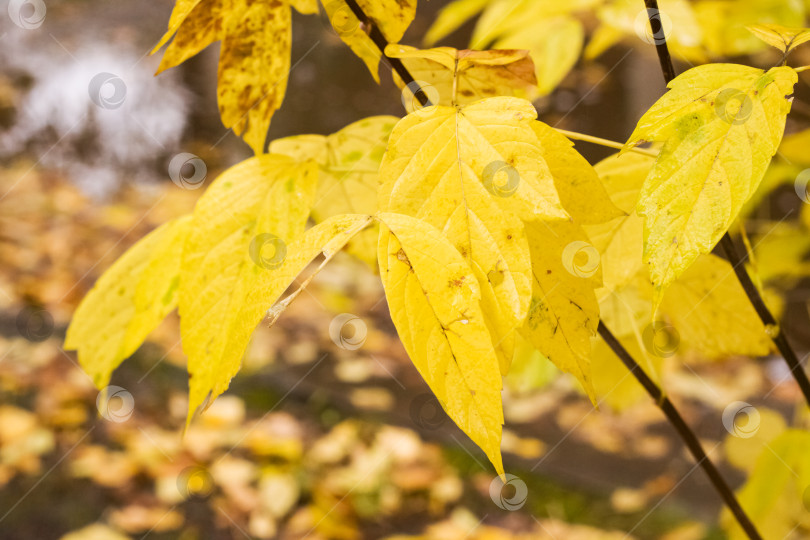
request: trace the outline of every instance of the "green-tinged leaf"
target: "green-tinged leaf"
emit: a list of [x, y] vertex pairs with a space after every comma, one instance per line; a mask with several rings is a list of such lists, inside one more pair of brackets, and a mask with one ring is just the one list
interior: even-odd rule
[[515, 351], [508, 374], [504, 378], [504, 384], [512, 393], [520, 395], [544, 388], [557, 379], [561, 374], [560, 370], [529, 342], [518, 333], [515, 340]]
[[595, 401], [590, 365], [591, 339], [595, 335], [599, 321], [599, 307], [594, 290], [601, 286], [601, 273], [599, 269], [599, 253], [590, 244], [583, 230], [577, 225], [569, 221], [554, 221], [550, 222], [534, 222], [526, 224], [532, 260], [533, 288], [530, 307], [520, 334], [562, 371], [572, 374], [581, 384], [590, 398]]
[[704, 38], [704, 47], [714, 56], [736, 56], [749, 54], [764, 50], [768, 46], [747, 30], [746, 26], [759, 23], [776, 24], [788, 27], [800, 27], [805, 25], [805, 7], [800, 0], [702, 0], [693, 4]]
[[637, 211], [645, 218], [645, 238], [644, 257], [656, 288], [656, 306], [664, 289], [688, 268], [698, 255], [711, 250], [737, 216], [742, 206], [755, 191], [781, 139], [790, 102], [787, 98], [797, 80], [797, 73], [789, 67], [776, 67], [767, 72], [754, 68], [731, 64], [711, 64], [690, 69], [671, 82], [669, 91], [644, 114], [627, 143], [628, 147], [647, 141], [664, 142], [663, 147], [641, 190]]
[[[734, 415], [726, 414], [726, 420], [731, 426], [731, 432], [726, 438], [723, 444], [725, 459], [733, 466], [749, 474], [754, 470], [758, 458], [763, 451], [768, 451], [767, 446], [777, 437], [787, 430], [787, 423], [781, 413], [774, 410], [757, 406], [756, 413], [752, 410], [732, 411], [738, 413]], [[746, 418], [746, 412], [756, 414], [756, 418]], [[738, 427], [738, 431], [735, 436], [734, 427]], [[733, 418], [738, 415], [742, 418]]]
[[[318, 188], [312, 210], [312, 218], [318, 223], [331, 216], [348, 213], [361, 214], [374, 214], [377, 210], [377, 194], [379, 179], [379, 168], [391, 130], [399, 119], [392, 116], [375, 116], [356, 121], [330, 136], [304, 135], [289, 137], [273, 141], [270, 145], [270, 152], [288, 155], [300, 161], [314, 159], [319, 165]], [[347, 245], [347, 252], [360, 258], [372, 268], [376, 268], [377, 227], [373, 225], [360, 233]]]
[[[429, 105], [457, 105], [468, 104], [488, 97], [503, 96], [531, 97], [535, 92], [537, 81], [534, 74], [534, 66], [527, 50], [489, 50], [485, 51], [459, 50], [449, 47], [444, 47], [422, 50], [403, 45], [393, 44], [386, 47], [386, 56], [400, 59], [429, 100]], [[395, 72], [394, 79], [406, 97], [406, 109], [410, 112], [423, 107], [414, 95], [418, 88], [406, 88], [404, 83]]]
[[600, 252], [604, 286], [609, 290], [615, 290], [630, 282], [643, 266], [642, 256], [643, 250], [643, 219], [634, 213], [641, 187], [654, 162], [654, 158], [633, 152], [621, 154], [616, 154], [608, 157], [598, 163], [594, 167], [611, 199], [626, 215], [612, 220], [608, 222], [586, 226], [585, 229], [593, 245]]
[[764, 42], [786, 53], [797, 46], [810, 40], [810, 29], [804, 28], [791, 28], [776, 24], [766, 24], [750, 25], [746, 27], [751, 33]]
[[560, 206], [551, 175], [542, 156], [542, 148], [531, 126], [536, 114], [531, 103], [519, 99], [502, 97], [487, 99], [465, 107], [431, 106], [408, 115], [394, 127], [380, 170], [380, 210], [404, 214], [425, 220], [443, 233], [469, 263], [479, 281], [486, 320], [505, 372], [512, 357], [513, 331], [521, 325], [528, 311], [532, 285], [530, 252], [522, 221], [563, 219], [568, 216]]
[[291, 242], [303, 232], [315, 191], [317, 176], [315, 162], [299, 163], [286, 156], [264, 154], [247, 160], [227, 170], [215, 180], [197, 203], [193, 215], [190, 234], [183, 251], [179, 303], [183, 349], [187, 356], [190, 379], [190, 417], [203, 404], [211, 401], [224, 391], [239, 368], [241, 359], [253, 330], [275, 299], [265, 297], [266, 306], [246, 302], [248, 295], [272, 278], [273, 271], [283, 264]]
[[403, 215], [383, 213], [379, 247], [379, 262], [383, 284], [392, 319], [404, 346], [414, 364], [450, 417], [486, 454], [499, 474], [504, 473], [500, 449], [503, 419], [501, 396], [502, 382], [499, 364], [480, 304], [481, 294], [476, 277], [467, 261], [439, 231], [425, 221]]
[[291, 10], [288, 2], [249, 2], [245, 0], [198, 0], [194, 2], [179, 0], [171, 17], [168, 31], [153, 52], [174, 36], [163, 57], [157, 73], [177, 65], [198, 53], [212, 43], [221, 40], [217, 90], [219, 111], [223, 124], [245, 140], [256, 154], [262, 154], [266, 135], [273, 114], [281, 105], [285, 94], [290, 66], [291, 31]]
[[543, 155], [554, 179], [555, 187], [564, 208], [579, 224], [602, 223], [627, 214], [619, 209], [611, 200], [598, 174], [586, 159], [573, 148], [573, 144], [568, 138], [544, 123], [535, 120], [531, 125], [543, 148]]
[[92, 378], [95, 385], [100, 388], [107, 386], [113, 370], [136, 350], [152, 330], [176, 307], [181, 255], [184, 242], [189, 232], [190, 215], [166, 223], [137, 242], [104, 273], [77, 308], [67, 332], [64, 348], [77, 351], [79, 363]]
[[[766, 540], [780, 540], [791, 537], [802, 538], [810, 531], [810, 520], [808, 516], [807, 501], [810, 484], [810, 432], [790, 428], [770, 442], [760, 453], [753, 471], [743, 487], [737, 494], [741, 505]], [[749, 538], [739, 527], [728, 511], [724, 511], [722, 523], [731, 540], [743, 540]]]
[[490, 0], [455, 0], [444, 6], [441, 10], [431, 26], [424, 36], [424, 44], [427, 46], [433, 46], [439, 41], [456, 30], [466, 22], [484, 9], [489, 4]]

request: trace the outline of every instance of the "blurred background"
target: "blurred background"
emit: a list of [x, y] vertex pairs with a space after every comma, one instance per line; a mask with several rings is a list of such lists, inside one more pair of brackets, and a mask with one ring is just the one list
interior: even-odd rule
[[[216, 104], [217, 43], [177, 68], [153, 77], [160, 57], [147, 54], [166, 30], [171, 1], [6, 0], [0, 15], [0, 539], [440, 538], [459, 539], [723, 538], [719, 499], [660, 413], [614, 359], [598, 365], [605, 379], [623, 384], [596, 411], [574, 382], [533, 351], [527, 351], [506, 383], [505, 469], [516, 477], [502, 492], [483, 453], [447, 418], [406, 356], [389, 318], [379, 279], [362, 262], [340, 255], [270, 330], [261, 324], [232, 387], [183, 435], [188, 383], [175, 313], [113, 375], [118, 401], [105, 402], [62, 344], [72, 312], [100, 274], [133, 243], [166, 220], [191, 211], [204, 186], [224, 169], [250, 156], [249, 147], [221, 125]], [[586, 47], [536, 103], [542, 120], [554, 126], [624, 142], [640, 116], [666, 90], [655, 53], [637, 22], [642, 2], [575, 1], [560, 11], [583, 28]], [[666, 387], [734, 487], [741, 487], [763, 445], [796, 417], [800, 395], [779, 359], [724, 356], [721, 362], [692, 353], [659, 359]], [[286, 99], [270, 126], [271, 138], [308, 133], [329, 134], [366, 115], [403, 115], [401, 96], [383, 65], [379, 87], [322, 16], [293, 13], [292, 67]], [[806, 75], [801, 76], [788, 126], [790, 153], [777, 157], [744, 227], [752, 238], [780, 223], [779, 233], [755, 245], [770, 266], [762, 270], [763, 287], [802, 356], [809, 349], [807, 195], [795, 181], [810, 164], [806, 133], [810, 99]], [[780, 54], [749, 38], [742, 25], [759, 21], [806, 27], [806, 5], [799, 1], [662, 2], [662, 13], [669, 13], [678, 72], [705, 61], [731, 60], [764, 67], [778, 63]], [[724, 408], [735, 400], [753, 404], [758, 412], [755, 436], [738, 437], [721, 421]], [[191, 186], [172, 183], [167, 170], [173, 156], [191, 152], [205, 163], [206, 178]], [[418, 46], [446, 1], [423, 0], [403, 43]], [[477, 26], [474, 16], [439, 43], [466, 49]], [[576, 147], [594, 164], [614, 151], [579, 142]], [[791, 65], [810, 64], [810, 46], [791, 55]], [[100, 86], [112, 92], [100, 107]], [[807, 537], [797, 525], [793, 538]]]

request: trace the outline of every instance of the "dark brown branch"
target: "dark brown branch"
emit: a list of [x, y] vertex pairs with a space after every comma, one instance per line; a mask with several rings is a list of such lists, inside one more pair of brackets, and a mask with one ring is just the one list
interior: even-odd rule
[[[745, 268], [744, 261], [739, 255], [729, 234], [726, 232], [719, 243], [727, 259], [732, 266], [740, 283], [762, 322], [766, 327], [774, 330], [769, 335], [786, 362], [806, 401], [810, 406], [810, 381], [797, 355], [790, 345], [782, 329], [764, 302], [759, 292]], [[653, 33], [655, 37], [656, 48], [664, 77], [668, 84], [675, 76], [675, 71], [663, 31], [660, 24], [660, 17], [654, 21], [658, 13], [658, 7], [657, 0], [644, 0]]]
[[643, 370], [604, 324], [600, 322], [598, 329], [599, 334], [643, 387], [665, 415], [704, 472], [708, 476], [714, 487], [730, 510], [743, 530], [751, 540], [762, 540], [758, 532], [739, 503], [734, 493], [713, 463], [705, 453], [697, 437], [689, 427], [672, 402], [665, 396], [657, 385]]

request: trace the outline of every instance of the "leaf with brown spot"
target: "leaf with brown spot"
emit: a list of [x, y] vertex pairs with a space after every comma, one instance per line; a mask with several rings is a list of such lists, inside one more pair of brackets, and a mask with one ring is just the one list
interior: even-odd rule
[[[442, 47], [422, 50], [404, 45], [393, 44], [386, 47], [386, 56], [400, 58], [415, 80], [426, 84], [424, 90], [433, 105], [458, 105], [467, 104], [485, 98], [499, 96], [511, 96], [530, 98], [534, 92], [537, 84], [534, 72], [534, 65], [527, 51], [511, 49], [479, 51], [469, 50], [459, 50], [449, 47]], [[394, 73], [395, 81], [400, 88], [405, 88], [404, 82]], [[418, 108], [418, 101], [412, 100], [412, 105]]]
[[287, 1], [251, 2], [244, 0], [178, 0], [170, 19], [169, 29], [155, 48], [154, 52], [173, 37], [164, 54], [157, 73], [178, 65], [201, 51], [215, 41], [222, 41], [218, 72], [218, 105], [223, 124], [245, 140], [256, 154], [262, 154], [266, 135], [273, 114], [281, 105], [285, 94], [290, 63], [291, 33], [291, 8]]

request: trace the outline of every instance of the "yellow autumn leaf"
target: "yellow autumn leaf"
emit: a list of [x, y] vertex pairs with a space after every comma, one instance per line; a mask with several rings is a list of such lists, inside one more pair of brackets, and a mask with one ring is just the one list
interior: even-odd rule
[[[344, 0], [320, 0], [331, 25], [342, 41], [364, 62], [377, 83], [379, 83], [379, 64], [382, 54], [363, 26], [361, 22]], [[373, 24], [378, 28], [389, 43], [395, 43], [400, 40], [415, 16], [416, 0], [357, 0], [358, 5]]]
[[770, 353], [772, 345], [765, 328], [738, 281], [730, 264], [725, 260], [710, 254], [700, 256], [670, 287], [664, 295], [658, 313], [665, 317], [679, 334], [683, 350], [693, 350], [703, 358], [713, 359], [738, 354], [750, 356], [764, 356]]
[[427, 46], [432, 46], [445, 37], [459, 28], [466, 22], [484, 9], [490, 2], [490, 0], [456, 0], [449, 3], [443, 7], [424, 36], [424, 44]]
[[194, 2], [179, 0], [170, 18], [169, 29], [153, 52], [174, 36], [163, 56], [157, 73], [181, 63], [214, 42], [221, 40], [217, 90], [219, 111], [224, 125], [243, 138], [257, 155], [263, 152], [266, 134], [273, 114], [281, 105], [285, 94], [290, 66], [291, 31], [291, 10], [288, 2], [249, 2], [245, 0], [198, 0]]
[[358, 4], [366, 15], [379, 29], [389, 43], [399, 42], [415, 17], [417, 0], [357, 0]]
[[227, 170], [215, 180], [196, 204], [182, 258], [179, 303], [183, 349], [188, 358], [190, 381], [190, 417], [204, 403], [222, 393], [238, 370], [252, 331], [274, 299], [264, 298], [271, 303], [265, 307], [255, 303], [245, 303], [248, 294], [260, 286], [284, 262], [290, 242], [303, 232], [315, 191], [317, 176], [315, 162], [299, 163], [286, 156], [265, 154], [247, 160]]
[[138, 348], [151, 331], [176, 307], [181, 255], [184, 242], [189, 232], [190, 215], [166, 223], [137, 242], [104, 273], [78, 306], [67, 332], [64, 348], [77, 351], [79, 363], [90, 376], [97, 387], [102, 388], [108, 384], [112, 371]]
[[480, 303], [482, 297], [477, 278], [467, 261], [438, 229], [417, 218], [382, 212], [379, 248], [379, 262], [382, 280], [392, 319], [404, 346], [415, 366], [450, 417], [485, 453], [499, 474], [504, 473], [500, 448], [503, 420], [501, 397], [502, 381], [498, 360]]
[[[399, 119], [392, 116], [375, 116], [356, 121], [330, 136], [312, 135], [299, 135], [276, 140], [270, 143], [270, 152], [288, 155], [300, 161], [314, 159], [319, 165], [318, 188], [312, 210], [313, 218], [317, 223], [333, 215], [352, 213], [359, 214], [374, 214], [377, 210], [377, 193], [379, 178], [378, 172], [391, 130]], [[360, 258], [372, 268], [376, 268], [376, 247], [378, 232], [376, 227], [369, 227], [354, 238], [346, 248], [347, 252]]]
[[362, 27], [361, 23], [347, 4], [342, 0], [320, 0], [332, 27], [339, 37], [350, 49], [354, 54], [364, 62], [375, 81], [379, 84], [379, 65], [382, 54], [374, 42]]
[[754, 53], [766, 49], [765, 43], [756, 37], [746, 29], [747, 25], [763, 23], [776, 24], [788, 27], [803, 27], [805, 22], [805, 8], [800, 0], [702, 0], [694, 3], [694, 10], [702, 30], [704, 46], [712, 56], [736, 56]]
[[567, 215], [560, 205], [551, 174], [543, 158], [543, 150], [531, 126], [537, 113], [531, 103], [515, 98], [499, 97], [486, 99], [464, 107], [432, 106], [412, 113], [398, 123], [393, 130], [380, 170], [379, 207], [381, 211], [399, 213], [425, 220], [443, 233], [470, 264], [480, 284], [487, 324], [496, 345], [503, 371], [507, 369], [512, 357], [513, 331], [521, 325], [529, 307], [532, 283], [530, 252], [522, 221], [566, 219]]
[[590, 9], [598, 4], [603, 0], [573, 0], [565, 2], [540, 2], [536, 0], [490, 0], [489, 5], [477, 22], [470, 41], [471, 48], [477, 49], [486, 47], [498, 39], [511, 34], [520, 33], [524, 28], [535, 25], [538, 21]]
[[[703, 32], [692, 4], [687, 0], [659, 0], [657, 12], [650, 12], [634, 0], [617, 0], [603, 4], [597, 11], [598, 18], [601, 23], [588, 46], [586, 57], [592, 59], [620, 40], [628, 38], [631, 43], [655, 45], [665, 41], [675, 58], [683, 58], [691, 62], [706, 62], [706, 57], [701, 47], [703, 36]], [[655, 28], [648, 22], [651, 17], [655, 20]]]
[[628, 152], [624, 154], [614, 154], [597, 163], [594, 167], [611, 199], [618, 207], [627, 214], [604, 223], [586, 225], [585, 229], [593, 245], [601, 255], [601, 265], [604, 286], [609, 290], [616, 290], [625, 285], [643, 268], [643, 219], [634, 212], [641, 187], [654, 162], [654, 158], [634, 152]]
[[561, 370], [572, 374], [581, 384], [592, 401], [596, 403], [590, 367], [591, 339], [595, 335], [599, 321], [599, 305], [594, 291], [601, 286], [601, 273], [599, 267], [599, 254], [589, 241], [583, 230], [577, 224], [567, 221], [529, 222], [526, 227], [531, 252], [533, 282], [531, 304], [520, 334]]
[[746, 27], [753, 35], [768, 44], [786, 53], [790, 52], [795, 47], [810, 40], [810, 29], [804, 28], [791, 28], [776, 24], [766, 24], [750, 25]]
[[530, 123], [543, 149], [543, 156], [553, 177], [556, 190], [564, 208], [574, 220], [580, 224], [591, 224], [605, 222], [627, 214], [613, 203], [596, 171], [584, 157], [574, 149], [572, 141], [555, 129], [540, 121]]
[[537, 19], [535, 24], [524, 27], [517, 31], [504, 35], [495, 41], [492, 48], [501, 49], [528, 49], [535, 68], [535, 75], [537, 82], [537, 94], [530, 95], [532, 99], [549, 94], [554, 90], [574, 66], [579, 59], [583, 47], [585, 32], [583, 25], [577, 18], [568, 15]]
[[789, 98], [798, 75], [792, 68], [781, 66], [766, 71], [736, 64], [709, 64], [690, 69], [669, 83], [670, 90], [644, 114], [626, 144], [625, 149], [647, 141], [663, 142], [663, 146], [641, 190], [637, 210], [645, 219], [644, 257], [656, 288], [655, 307], [664, 291], [701, 253], [708, 253], [724, 234], [750, 196], [755, 192], [764, 173], [781, 140], [790, 103]]
[[[641, 402], [649, 399], [649, 395], [633, 375], [604, 341], [600, 338], [594, 338], [592, 347], [591, 366], [593, 377], [593, 383], [598, 403], [609, 406], [613, 410], [621, 412]], [[659, 374], [663, 368], [663, 358], [649, 354], [645, 348], [641, 339], [635, 333], [631, 333], [616, 337], [621, 344], [638, 363], [648, 376], [658, 383], [660, 378]]]
[[290, 0], [290, 4], [301, 14], [314, 14], [318, 13], [318, 0]]
[[489, 50], [485, 51], [459, 50], [449, 47], [442, 47], [422, 50], [404, 45], [392, 44], [387, 46], [385, 52], [387, 56], [401, 59], [404, 65], [415, 79], [417, 87], [406, 88], [404, 83], [394, 71], [395, 83], [404, 91], [408, 113], [422, 106], [413, 95], [420, 87], [429, 100], [429, 105], [458, 105], [467, 104], [487, 97], [506, 96], [531, 97], [537, 84], [532, 61], [527, 50]]

